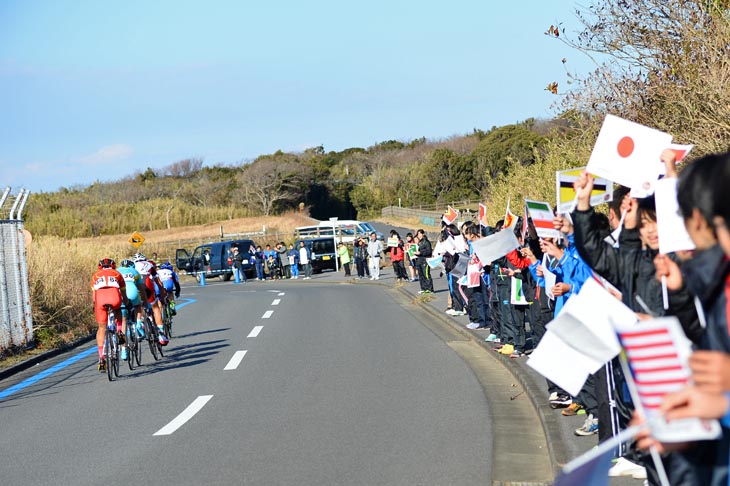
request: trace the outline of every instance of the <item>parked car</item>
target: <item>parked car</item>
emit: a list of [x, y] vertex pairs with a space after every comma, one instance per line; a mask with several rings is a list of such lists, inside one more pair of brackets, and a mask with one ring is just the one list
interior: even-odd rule
[[376, 230], [370, 223], [353, 220], [339, 220], [333, 223], [329, 221], [322, 221], [315, 225], [296, 227], [297, 234], [299, 238], [310, 238], [327, 236], [332, 237], [335, 232], [338, 240], [350, 245], [358, 238], [364, 236], [369, 239], [371, 232], [375, 232], [378, 239], [384, 241], [384, 235]]
[[334, 240], [331, 236], [329, 237], [321, 237], [301, 239], [296, 242], [295, 248], [299, 248], [302, 240], [312, 253], [312, 269], [313, 273], [320, 273], [326, 269], [336, 270], [336, 254]]
[[176, 249], [176, 265], [179, 271], [194, 275], [196, 280], [200, 281], [200, 274], [204, 273], [207, 279], [215, 276], [224, 281], [230, 280], [233, 275], [233, 263], [230, 258], [232, 248], [236, 246], [243, 257], [242, 268], [248, 278], [255, 278], [255, 267], [250, 249], [256, 247], [253, 240], [231, 240], [233, 241], [214, 242], [198, 246], [193, 250], [192, 255], [185, 249]]

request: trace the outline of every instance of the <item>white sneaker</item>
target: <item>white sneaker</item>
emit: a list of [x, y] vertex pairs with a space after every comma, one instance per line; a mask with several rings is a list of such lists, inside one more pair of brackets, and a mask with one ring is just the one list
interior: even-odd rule
[[478, 329], [480, 327], [478, 322], [471, 322], [465, 326], [467, 327], [465, 328], [472, 330]]
[[556, 401], [558, 398], [558, 393], [556, 392], [552, 392], [549, 396], [549, 402]]
[[[631, 476], [637, 479], [646, 479], [646, 470], [645, 468], [622, 457], [619, 457], [613, 466], [610, 468], [608, 473], [610, 477]], [[643, 475], [643, 477], [637, 477], [634, 475]]]
[[445, 313], [451, 316], [454, 316], [459, 315], [458, 311], [455, 310], [450, 308], [451, 309], [446, 310]]

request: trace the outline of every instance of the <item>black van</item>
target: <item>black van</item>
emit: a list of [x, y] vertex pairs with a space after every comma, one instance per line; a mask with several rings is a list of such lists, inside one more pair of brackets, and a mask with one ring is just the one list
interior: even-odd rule
[[312, 255], [312, 269], [313, 273], [320, 273], [326, 269], [336, 270], [336, 254], [334, 240], [332, 237], [322, 237], [318, 238], [310, 238], [298, 240], [294, 248], [300, 248], [300, 242], [304, 242], [306, 247], [310, 248]]
[[205, 278], [216, 276], [221, 280], [228, 281], [233, 277], [233, 266], [230, 258], [232, 248], [236, 246], [243, 257], [242, 267], [248, 278], [255, 278], [255, 265], [251, 250], [257, 248], [252, 240], [233, 240], [231, 241], [215, 242], [202, 245], [195, 248], [191, 256], [186, 249], [176, 249], [176, 265], [179, 271], [195, 275], [196, 280], [200, 281], [200, 273], [205, 272]]

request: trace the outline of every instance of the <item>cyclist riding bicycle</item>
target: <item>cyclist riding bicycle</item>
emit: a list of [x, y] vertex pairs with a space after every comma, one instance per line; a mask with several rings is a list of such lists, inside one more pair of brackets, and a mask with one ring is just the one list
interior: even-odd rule
[[[174, 298], [177, 298], [180, 296], [180, 286], [178, 277], [169, 260], [161, 265], [158, 270], [158, 275], [167, 293], [167, 297], [172, 315], [176, 315], [175, 304]], [[173, 290], [174, 292], [174, 297], [173, 296]]]
[[[132, 307], [129, 311], [133, 311], [132, 316], [126, 320], [136, 323], [136, 329], [140, 337], [144, 338], [144, 327], [142, 323], [143, 315], [142, 303], [147, 301], [147, 297], [146, 288], [142, 276], [136, 269], [133, 261], [126, 259], [122, 261], [118, 270], [125, 280], [126, 286], [126, 293]], [[126, 346], [122, 346], [122, 360], [126, 359]], [[123, 315], [126, 315], [127, 309], [122, 309]]]
[[107, 321], [107, 312], [104, 306], [111, 305], [115, 318], [118, 332], [124, 332], [126, 326], [121, 311], [121, 306], [128, 303], [125, 280], [116, 269], [115, 261], [110, 258], [104, 258], [98, 262], [98, 271], [94, 273], [91, 279], [91, 286], [94, 296], [94, 306], [95, 316], [98, 326], [96, 338], [99, 358], [98, 369], [101, 373], [106, 371], [106, 364], [104, 352], [104, 343]]
[[162, 309], [162, 304], [161, 299], [166, 298], [166, 292], [163, 285], [158, 276], [156, 267], [153, 262], [148, 261], [144, 255], [140, 253], [136, 253], [133, 258], [135, 267], [144, 279], [147, 296], [147, 303], [151, 307], [155, 323], [158, 329], [159, 341], [162, 346], [166, 346], [169, 341], [163, 332]]

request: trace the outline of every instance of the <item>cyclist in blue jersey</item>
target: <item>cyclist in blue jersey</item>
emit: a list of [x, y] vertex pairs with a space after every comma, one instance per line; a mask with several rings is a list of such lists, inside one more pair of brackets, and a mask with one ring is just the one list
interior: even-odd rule
[[157, 273], [167, 293], [167, 298], [170, 305], [172, 315], [176, 315], [175, 304], [173, 293], [176, 298], [180, 296], [180, 290], [179, 279], [170, 262], [168, 261], [160, 265]]
[[[143, 309], [142, 304], [147, 301], [146, 289], [144, 280], [140, 273], [136, 270], [134, 262], [127, 259], [121, 262], [121, 266], [118, 270], [122, 275], [125, 281], [127, 289], [127, 294], [134, 311], [133, 315], [126, 320], [136, 323], [136, 329], [140, 337], [144, 337], [144, 327], [142, 323]], [[126, 351], [123, 346], [123, 360], [125, 357]], [[123, 313], [126, 313], [126, 309], [123, 309]]]

